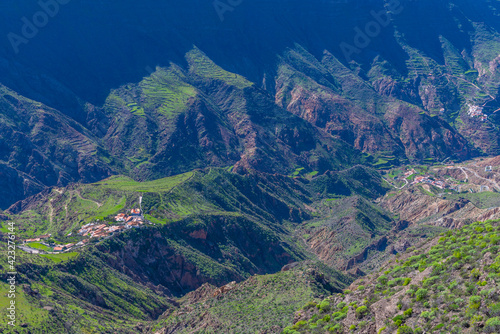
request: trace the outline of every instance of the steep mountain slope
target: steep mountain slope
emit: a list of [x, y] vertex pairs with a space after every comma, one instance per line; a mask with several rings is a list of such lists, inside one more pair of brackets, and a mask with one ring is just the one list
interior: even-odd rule
[[[299, 168], [322, 173], [328, 170], [336, 170], [366, 161], [367, 157], [341, 140], [323, 132], [275, 105], [271, 97], [240, 76], [225, 71], [217, 66], [196, 48], [185, 56], [191, 65], [187, 71], [175, 65], [167, 69], [160, 69], [139, 83], [127, 85], [113, 91], [102, 108], [86, 105], [91, 130], [60, 113], [41, 104], [26, 99], [5, 88], [3, 92], [4, 104], [2, 108], [5, 129], [2, 133], [2, 160], [14, 192], [0, 202], [0, 207], [5, 208], [16, 201], [40, 191], [49, 186], [64, 186], [73, 181], [93, 182], [115, 173], [128, 174], [138, 180], [154, 179], [207, 166], [234, 166], [241, 174], [252, 169], [290, 174]], [[16, 179], [25, 178], [27, 184], [21, 187]], [[12, 135], [15, 141], [7, 140]]]
[[226, 71], [216, 65], [203, 53], [196, 48], [185, 55], [189, 66], [187, 71], [173, 64], [170, 68], [158, 68], [156, 72], [136, 85], [128, 85], [114, 91], [106, 101], [104, 112], [111, 119], [109, 129], [103, 139], [112, 155], [126, 155], [132, 163], [133, 173], [143, 179], [156, 178], [207, 166], [225, 166], [237, 163], [235, 168], [254, 169], [269, 172], [292, 173], [297, 167], [304, 167], [311, 171], [335, 170], [362, 161], [361, 154], [343, 142], [324, 133], [298, 118], [275, 106], [270, 96], [243, 77]]
[[[366, 69], [377, 55], [386, 60], [388, 66], [403, 75], [407, 73], [407, 54], [401, 43], [401, 38], [412, 48], [420, 51], [440, 64], [445, 63], [440, 36], [446, 37], [458, 52], [478, 50], [478, 45], [469, 39], [479, 21], [490, 32], [498, 31], [498, 4], [488, 1], [449, 0], [436, 3], [430, 0], [416, 1], [408, 0], [392, 1], [378, 0], [366, 2], [355, 0], [328, 2], [317, 0], [308, 2], [279, 0], [229, 4], [223, 1], [215, 3], [194, 0], [181, 4], [171, 1], [160, 2], [149, 0], [139, 4], [133, 1], [100, 3], [76, 0], [61, 6], [59, 12], [35, 37], [20, 45], [17, 52], [7, 37], [1, 41], [1, 55], [5, 60], [2, 66], [4, 75], [10, 86], [37, 100], [26, 92], [35, 92], [34, 85], [27, 84], [27, 78], [39, 78], [41, 73], [47, 73], [86, 101], [99, 105], [105, 100], [110, 90], [128, 82], [138, 82], [147, 72], [146, 67], [168, 66], [170, 62], [183, 63], [183, 56], [196, 45], [218, 64], [232, 72], [236, 72], [260, 84], [265, 76], [268, 87], [274, 86], [276, 56], [298, 43], [318, 57], [327, 49], [344, 63], [350, 62], [342, 50], [343, 42], [358, 49], [350, 57]], [[1, 31], [21, 34], [22, 23], [20, 19], [25, 16], [29, 19], [42, 8], [36, 3], [23, 3], [7, 0], [2, 6]], [[362, 40], [355, 46], [356, 27], [363, 31], [366, 25], [376, 19], [371, 12], [380, 13], [386, 7], [391, 13], [390, 22], [381, 14], [382, 28], [371, 31], [369, 41]], [[492, 49], [479, 56], [488, 62], [499, 55]], [[119, 35], [110, 27], [109, 22], [122, 29]], [[32, 70], [28, 71], [19, 70], [15, 63]], [[54, 102], [56, 96], [46, 96]], [[487, 43], [491, 40], [481, 39]]]
[[[219, 333], [277, 333], [290, 322], [293, 316], [293, 309], [295, 305], [301, 306], [311, 299], [337, 292], [351, 282], [350, 278], [338, 272], [329, 269], [319, 263], [296, 263], [286, 267], [280, 272], [272, 275], [254, 276], [245, 281], [238, 284], [232, 283], [220, 288], [208, 285], [204, 285], [195, 291], [188, 294], [180, 300], [178, 309], [169, 309], [162, 315], [152, 331], [157, 334], [202, 332]], [[245, 319], [240, 321], [235, 319]]]
[[498, 295], [496, 291], [499, 278], [498, 271], [498, 221], [475, 222], [455, 231], [450, 231], [445, 234], [399, 256], [377, 272], [355, 282], [344, 292], [325, 299], [319, 303], [311, 303], [296, 313], [293, 326], [287, 327], [283, 333], [316, 333], [325, 332], [344, 333], [348, 331], [356, 333], [423, 333], [427, 332], [466, 333], [486, 333], [498, 332], [500, 323], [498, 316]]
[[[97, 320], [103, 327], [100, 332], [147, 332], [172, 333], [212, 331], [279, 333], [287, 323], [292, 321], [292, 309], [300, 307], [310, 298], [323, 299], [325, 295], [344, 289], [354, 278], [373, 273], [388, 260], [399, 261], [405, 251], [444, 230], [433, 216], [405, 221], [396, 217], [405, 213], [396, 208], [394, 213], [384, 210], [379, 204], [409, 202], [404, 191], [395, 191], [382, 200], [389, 188], [378, 172], [367, 167], [357, 166], [340, 172], [329, 172], [319, 176], [308, 175], [292, 177], [257, 172], [241, 175], [222, 169], [213, 168], [148, 182], [137, 182], [127, 177], [115, 176], [94, 184], [77, 184], [64, 188], [53, 188], [16, 204], [7, 212], [15, 222], [20, 237], [30, 237], [49, 232], [61, 243], [76, 242], [83, 238], [74, 235], [81, 225], [99, 219], [100, 223], [111, 224], [116, 213], [138, 205], [140, 197], [145, 217], [156, 224], [120, 233], [77, 252], [49, 255], [23, 254], [19, 271], [26, 301], [21, 308], [23, 314], [40, 305], [46, 308], [41, 321], [22, 316], [28, 331], [52, 324], [58, 330], [75, 324], [76, 328], [95, 329]], [[137, 293], [145, 286], [147, 295], [152, 293], [153, 299]], [[51, 265], [43, 257], [64, 263]], [[125, 298], [121, 292], [127, 290], [134, 298]], [[262, 317], [264, 311], [280, 319]], [[123, 319], [123, 313], [132, 311], [134, 315]], [[103, 282], [100, 275], [101, 270], [109, 279]], [[435, 195], [428, 191], [421, 194], [430, 198]], [[77, 304], [76, 312], [64, 312]], [[482, 163], [489, 164], [496, 159], [489, 159]], [[2, 234], [8, 226], [3, 222]], [[349, 271], [341, 274], [337, 269]]]
[[[169, 1], [91, 3], [77, 0], [58, 7], [57, 14], [31, 38], [18, 45], [5, 39], [0, 42], [0, 81], [11, 89], [60, 111], [62, 123], [72, 120], [80, 127], [74, 135], [73, 159], [82, 165], [78, 170], [64, 170], [63, 177], [55, 176], [57, 167], [47, 167], [50, 182], [36, 173], [18, 168], [14, 161], [2, 158], [3, 168], [15, 185], [15, 195], [3, 201], [9, 204], [46, 186], [77, 181], [91, 181], [110, 173], [126, 174], [140, 180], [158, 178], [208, 166], [231, 166], [288, 174], [299, 168], [320, 172], [368, 162], [382, 168], [409, 162], [441, 161], [449, 157], [462, 160], [481, 153], [499, 154], [497, 97], [500, 86], [499, 67], [500, 41], [497, 5], [487, 1], [449, 0], [437, 4], [430, 0], [311, 2], [277, 0], [227, 5], [193, 0], [186, 6]], [[0, 28], [8, 37], [20, 32], [12, 28], [20, 25], [16, 18], [45, 10], [37, 4], [14, 4], [7, 0], [3, 6]], [[79, 28], [83, 18], [94, 24], [84, 30]], [[30, 157], [29, 144], [19, 154]], [[108, 21], [121, 32], [119, 37], [109, 26]], [[21, 190], [19, 172], [27, 185]], [[88, 174], [88, 169], [99, 176], [93, 179]], [[14, 152], [14, 147], [7, 147], [7, 154]]]
[[[83, 224], [98, 221], [103, 224], [115, 225], [114, 216], [140, 204], [146, 219], [153, 223], [99, 240], [92, 238], [88, 246], [60, 254], [21, 254], [19, 260], [19, 280], [27, 294], [22, 295], [26, 300], [19, 309], [27, 331], [48, 327], [53, 323], [54, 331], [70, 328], [93, 331], [101, 325], [100, 332], [128, 333], [145, 331], [160, 314], [174, 306], [179, 313], [177, 299], [205, 284], [221, 286], [233, 281], [243, 282], [253, 275], [275, 274], [291, 263], [310, 260], [317, 261], [317, 257], [294, 233], [295, 228], [315, 214], [314, 203], [330, 196], [346, 197], [353, 195], [368, 199], [379, 197], [388, 190], [378, 172], [359, 165], [343, 172], [331, 172], [319, 177], [292, 177], [256, 172], [241, 175], [217, 168], [205, 169], [154, 181], [138, 182], [126, 177], [114, 176], [94, 184], [76, 184], [63, 188], [53, 188], [19, 202], [7, 212], [15, 223], [18, 238], [29, 238], [50, 232], [57, 243], [76, 243], [88, 238], [77, 234]], [[296, 300], [283, 309], [276, 310], [277, 314], [290, 315], [291, 308], [310, 296], [323, 295], [343, 288], [352, 280], [351, 276], [317, 263], [318, 271], [314, 274], [304, 276], [305, 282], [311, 282], [311, 289], [291, 291], [286, 300]], [[28, 316], [31, 310], [45, 307], [41, 321]], [[0, 229], [4, 244], [8, 225], [4, 221]], [[8, 266], [3, 261], [0, 274], [5, 277]], [[330, 283], [321, 279], [323, 273], [332, 276]], [[4, 302], [6, 296], [0, 296], [0, 303]], [[34, 243], [33, 247], [48, 248]], [[137, 291], [147, 287], [142, 295]], [[124, 319], [123, 313], [132, 314]], [[270, 281], [275, 283], [281, 275]]]
[[0, 86], [0, 167], [2, 171], [0, 197], [0, 208], [6, 208], [13, 203], [41, 191], [48, 186], [63, 186], [72, 181], [94, 182], [111, 175], [110, 160], [105, 158], [104, 148], [100, 144], [98, 139], [78, 123], [58, 111], [39, 103], [25, 98], [3, 86]]
[[[376, 91], [376, 84], [352, 72], [330, 53], [325, 52], [323, 58], [318, 60], [304, 49], [300, 47], [286, 52], [281, 65], [277, 79], [277, 103], [293, 113], [334, 135], [338, 135], [356, 148], [389, 160], [396, 164], [406, 161], [421, 161], [426, 158], [444, 159], [450, 156], [463, 159], [470, 155], [469, 148], [465, 140], [449, 125], [442, 119], [430, 115], [420, 108], [386, 96]], [[377, 75], [386, 77], [387, 74], [378, 73]]]
[[[75, 252], [55, 255], [36, 256], [26, 253], [19, 252], [16, 258], [18, 262], [16, 279], [18, 283], [16, 291], [16, 326], [12, 327], [5, 321], [0, 322], [0, 330], [4, 333], [85, 333], [91, 332], [108, 333], [138, 333], [137, 325], [154, 320], [167, 309], [175, 305], [175, 301], [167, 296], [164, 289], [141, 283], [109, 266], [107, 262], [111, 260], [109, 256], [94, 249], [90, 249], [79, 254]], [[2, 279], [0, 290], [2, 294], [2, 306], [8, 299], [9, 285]], [[7, 258], [2, 258], [1, 263], [3, 270], [8, 267]], [[7, 318], [6, 308], [2, 307], [1, 315]], [[2, 278], [7, 278], [2, 271]]]

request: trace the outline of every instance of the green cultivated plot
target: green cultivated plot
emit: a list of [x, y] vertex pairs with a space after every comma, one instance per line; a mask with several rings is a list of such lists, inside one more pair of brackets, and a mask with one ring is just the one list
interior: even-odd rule
[[122, 176], [112, 177], [95, 184], [105, 188], [129, 192], [165, 192], [169, 191], [174, 187], [182, 183], [191, 178], [195, 174], [191, 172], [179, 175], [154, 181], [144, 182], [137, 182], [127, 177]]

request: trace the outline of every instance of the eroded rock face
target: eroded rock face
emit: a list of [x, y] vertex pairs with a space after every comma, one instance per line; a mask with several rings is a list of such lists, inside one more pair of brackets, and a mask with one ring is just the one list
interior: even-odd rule
[[[198, 226], [185, 227], [186, 221], [182, 221], [157, 230], [145, 229], [137, 230], [126, 236], [120, 236], [99, 247], [101, 251], [113, 255], [107, 258], [108, 264], [137, 281], [165, 287], [164, 293], [178, 296], [183, 295], [207, 283], [219, 286], [235, 281], [240, 281], [249, 275], [277, 272], [285, 265], [294, 261], [297, 255], [286, 250], [286, 246], [273, 235], [266, 235], [267, 232], [256, 224], [243, 218], [212, 217], [206, 219], [204, 230]], [[232, 263], [233, 266], [226, 266], [225, 263]]]
[[437, 215], [444, 216], [451, 214], [467, 206], [468, 202], [464, 200], [456, 201], [431, 197], [424, 194], [417, 190], [407, 190], [402, 193], [392, 197], [384, 197], [381, 203], [383, 207], [392, 212], [400, 213], [401, 218], [412, 223], [416, 223], [428, 217]]
[[381, 206], [393, 212], [399, 213], [401, 218], [406, 220], [413, 224], [417, 224], [422, 221], [426, 221], [427, 224], [449, 228], [458, 228], [462, 227], [466, 224], [475, 221], [482, 221], [490, 219], [498, 219], [500, 216], [500, 208], [479, 208], [472, 203], [465, 199], [452, 200], [429, 196], [415, 189], [409, 189], [390, 197], [384, 197], [381, 202]]
[[189, 234], [190, 237], [194, 239], [199, 239], [206, 240], [207, 238], [207, 231], [203, 230], [197, 230], [190, 233]]

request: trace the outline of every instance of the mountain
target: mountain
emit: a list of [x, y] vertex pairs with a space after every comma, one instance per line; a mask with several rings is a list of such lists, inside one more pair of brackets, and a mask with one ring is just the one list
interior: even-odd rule
[[[71, 122], [75, 133], [63, 135], [70, 138], [71, 168], [62, 165], [47, 150], [47, 143], [30, 142], [17, 149], [22, 156], [31, 157], [34, 145], [42, 156], [48, 176], [42, 177], [37, 169], [19, 168], [19, 161], [9, 156], [14, 150], [11, 144], [4, 143], [3, 167], [15, 186], [14, 193], [1, 202], [3, 208], [48, 186], [63, 186], [76, 181], [92, 182], [112, 174], [126, 174], [138, 180], [155, 179], [208, 166], [236, 166], [270, 172], [291, 173], [298, 168], [321, 172], [341, 169], [360, 163], [371, 163], [378, 167], [389, 167], [410, 162], [439, 161], [449, 158], [463, 160], [479, 154], [498, 154], [497, 97], [499, 88], [498, 57], [500, 46], [497, 6], [485, 1], [447, 1], [436, 4], [430, 1], [388, 1], [298, 2], [242, 3], [236, 6], [219, 1], [212, 4], [192, 0], [190, 5], [148, 1], [139, 4], [131, 1], [100, 4], [79, 1], [63, 4], [53, 1], [51, 6], [5, 2], [0, 28], [11, 38], [2, 40], [0, 82], [27, 101], [37, 101], [57, 114], [55, 122]], [[54, 13], [43, 27], [31, 26], [30, 19], [38, 13]], [[25, 135], [28, 128], [43, 120], [23, 120], [22, 129], [10, 129]], [[62, 134], [49, 133], [46, 141], [57, 141]], [[93, 26], [81, 28], [84, 16]], [[8, 114], [11, 107], [5, 104], [1, 114]], [[119, 36], [108, 25], [121, 28]], [[21, 190], [20, 179], [27, 183]]]
[[[291, 263], [304, 262], [315, 271], [305, 276], [303, 282], [311, 282], [311, 288], [303, 291], [289, 290], [287, 300], [303, 300], [341, 290], [352, 281], [352, 276], [318, 262], [317, 258], [294, 233], [297, 226], [314, 215], [313, 204], [329, 196], [344, 196], [355, 195], [364, 198], [375, 198], [386, 192], [387, 188], [377, 172], [360, 166], [347, 171], [334, 173], [311, 179], [258, 172], [242, 175], [216, 168], [205, 169], [154, 181], [138, 182], [124, 176], [115, 176], [93, 184], [77, 184], [40, 193], [20, 202], [7, 211], [21, 237], [31, 238], [50, 233], [57, 243], [76, 243], [89, 238], [78, 235], [82, 225], [98, 221], [109, 226], [116, 225], [115, 215], [141, 203], [145, 218], [151, 223], [138, 229], [131, 229], [101, 240], [92, 237], [89, 245], [59, 254], [51, 254], [51, 248], [42, 243], [27, 243], [22, 247], [38, 247], [44, 254], [19, 253], [19, 281], [23, 288], [19, 298], [23, 298], [19, 320], [29, 331], [52, 326], [56, 330], [78, 333], [80, 329], [94, 331], [101, 324], [100, 332], [134, 333], [137, 323], [144, 332], [164, 312], [179, 312], [181, 300], [187, 294], [205, 286], [221, 286], [235, 282], [247, 281], [256, 275], [275, 274]], [[295, 301], [277, 313], [288, 317], [298, 305]], [[10, 225], [3, 221], [1, 230], [4, 237]], [[291, 278], [289, 273], [270, 280], [273, 284], [283, 276]], [[3, 270], [9, 267], [6, 259], [0, 265]], [[283, 281], [276, 289], [276, 293], [281, 292]]]
[[[294, 304], [301, 306], [313, 298], [327, 295], [333, 292], [340, 292], [339, 288], [344, 286], [350, 279], [317, 263], [296, 263], [275, 274], [260, 276], [254, 276], [245, 281], [238, 284], [234, 282], [219, 288], [208, 285], [204, 285], [195, 291], [186, 295], [181, 302], [178, 309], [169, 309], [160, 318], [151, 331], [158, 334], [175, 333], [188, 333], [193, 331], [254, 333], [252, 332], [270, 333], [279, 331], [292, 320]], [[245, 321], [233, 321], [242, 317]]]
[[0, 199], [0, 207], [5, 208], [16, 202], [39, 192], [52, 185], [65, 185], [72, 181], [94, 182], [111, 175], [112, 171], [106, 162], [104, 150], [97, 138], [80, 124], [58, 111], [40, 103], [30, 100], [19, 95], [4, 86], [1, 86], [0, 141], [0, 147], [2, 178], [2, 187]]
[[496, 255], [498, 250], [498, 220], [473, 224], [461, 229], [444, 233], [438, 238], [432, 239], [416, 248], [410, 250], [380, 268], [378, 272], [358, 280], [341, 293], [320, 301], [306, 304], [301, 310], [296, 312], [293, 325], [286, 328], [282, 333], [312, 333], [326, 331], [336, 333], [344, 333], [349, 330], [359, 333], [424, 333], [430, 331], [443, 331], [451, 333], [497, 332], [499, 328], [498, 297], [495, 288], [498, 278], [498, 259]]
[[487, 0], [383, 0], [301, 1], [297, 0], [237, 1], [124, 1], [43, 0], [36, 2], [3, 1], [0, 9], [0, 116], [0, 244], [7, 248], [16, 234], [16, 264], [4, 257], [0, 261], [0, 319], [7, 319], [9, 271], [17, 271], [17, 327], [0, 321], [1, 333], [213, 333], [382, 332], [407, 333], [427, 331], [472, 332], [497, 330], [497, 314], [486, 298], [494, 298], [496, 219], [500, 219], [499, 170], [500, 4]]

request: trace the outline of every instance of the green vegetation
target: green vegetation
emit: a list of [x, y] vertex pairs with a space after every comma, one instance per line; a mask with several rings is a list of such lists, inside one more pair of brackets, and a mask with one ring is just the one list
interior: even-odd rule
[[[191, 312], [174, 312], [157, 324], [156, 328], [168, 327], [185, 328], [179, 329], [178, 333], [187, 333], [191, 331], [190, 327], [193, 325], [206, 327], [208, 331], [223, 333], [253, 333], [264, 330], [269, 330], [277, 326], [282, 328], [293, 319], [293, 314], [296, 309], [302, 306], [306, 309], [315, 308], [322, 314], [329, 313], [330, 305], [328, 301], [324, 301], [318, 304], [314, 303], [305, 304], [311, 297], [313, 298], [339, 287], [344, 287], [348, 279], [339, 273], [333, 274], [327, 272], [318, 276], [318, 267], [312, 263], [311, 265], [302, 265], [289, 271], [270, 275], [254, 276], [239, 284], [231, 290], [220, 295], [216, 298], [210, 298], [215, 288], [211, 287], [207, 296], [201, 300], [193, 303], [187, 298], [181, 301], [182, 305], [189, 308]], [[329, 322], [331, 316], [321, 316], [322, 321]], [[234, 319], [244, 319], [244, 321], [234, 321]]]
[[231, 73], [222, 69], [218, 66], [211, 60], [201, 51], [195, 47], [194, 49], [187, 53], [186, 58], [190, 66], [190, 73], [193, 73], [203, 78], [210, 79], [220, 80], [230, 85], [232, 85], [240, 89], [252, 86], [253, 84], [245, 78], [237, 74]]
[[189, 100], [197, 96], [197, 90], [193, 87], [185, 82], [185, 76], [177, 66], [173, 65], [168, 68], [157, 68], [155, 72], [137, 84], [126, 85], [116, 90], [112, 91], [107, 100], [105, 106], [106, 110], [111, 113], [117, 113], [121, 109], [128, 109], [134, 116], [143, 117], [147, 114], [156, 113], [165, 117], [170, 120], [187, 110]]
[[[47, 305], [55, 309], [48, 313], [66, 321], [77, 321], [81, 327], [91, 331], [101, 327], [112, 328], [121, 333], [133, 332], [132, 323], [149, 321], [170, 307], [161, 293], [152, 299], [150, 290], [144, 288], [143, 281], [133, 281], [113, 266], [117, 263], [125, 263], [125, 269], [121, 265], [117, 268], [130, 273], [138, 270], [146, 282], [153, 278], [177, 297], [199, 286], [199, 281], [192, 283], [190, 279], [171, 281], [171, 275], [153, 276], [158, 272], [195, 277], [201, 281], [222, 285], [230, 281], [248, 279], [253, 273], [279, 272], [275, 275], [254, 277], [260, 288], [252, 287], [249, 291], [259, 290], [258, 295], [242, 296], [226, 305], [213, 300], [213, 316], [217, 318], [238, 316], [247, 317], [249, 329], [276, 325], [269, 321], [262, 322], [264, 312], [283, 319], [279, 325], [283, 327], [292, 319], [293, 311], [310, 299], [344, 289], [352, 279], [323, 265], [309, 266], [308, 274], [297, 279], [301, 266], [291, 271], [280, 273], [280, 269], [289, 262], [315, 259], [312, 255], [304, 250], [301, 240], [296, 239], [293, 232], [301, 219], [309, 219], [314, 207], [329, 198], [339, 198], [339, 202], [350, 200], [367, 215], [354, 215], [354, 219], [368, 231], [385, 231], [389, 229], [391, 219], [378, 217], [385, 213], [374, 207], [368, 199], [377, 198], [387, 190], [377, 172], [364, 167], [355, 167], [347, 171], [322, 175], [306, 180], [309, 175], [295, 179], [284, 176], [255, 173], [244, 177], [221, 168], [208, 169], [143, 183], [121, 176], [115, 176], [94, 184], [77, 185], [53, 191], [16, 218], [20, 236], [38, 235], [51, 230], [59, 242], [74, 242], [78, 237], [66, 235], [87, 222], [97, 219], [106, 224], [111, 223], [115, 214], [137, 206], [140, 195], [146, 218], [158, 225], [149, 225], [145, 228], [126, 231], [104, 241], [93, 243], [78, 253], [64, 253], [39, 256], [24, 254], [23, 267], [18, 269], [24, 276], [24, 281], [40, 292], [40, 297], [28, 299], [32, 306]], [[334, 305], [328, 301], [318, 303], [318, 310], [326, 314], [332, 311]], [[101, 316], [90, 305], [98, 301], [109, 308]], [[175, 254], [176, 262], [150, 256], [151, 249], [170, 258]], [[189, 322], [192, 318], [187, 317], [166, 317], [169, 323]], [[275, 294], [263, 294], [275, 285]], [[365, 311], [361, 307], [358, 315], [363, 316]], [[304, 278], [316, 284], [305, 284]], [[375, 226], [382, 223], [388, 227]], [[53, 326], [60, 331], [60, 325]]]
[[59, 263], [67, 261], [77, 256], [78, 256], [79, 253], [75, 252], [68, 252], [70, 253], [52, 254], [42, 254], [41, 256], [51, 260], [56, 263]]
[[140, 193], [155, 192], [159, 193], [162, 192], [168, 192], [168, 191], [191, 178], [194, 174], [192, 171], [187, 173], [181, 174], [176, 176], [165, 178], [153, 181], [143, 182], [137, 182], [130, 178], [123, 176], [118, 176], [112, 177], [97, 183], [94, 185], [110, 189], [129, 192], [142, 192]]
[[463, 198], [468, 200], [472, 202], [476, 207], [484, 209], [500, 206], [500, 193], [495, 192], [485, 191], [486, 192], [475, 193], [465, 192], [467, 193], [453, 194], [447, 195], [448, 198], [453, 199], [458, 199]]
[[[382, 269], [380, 273], [363, 278], [363, 289], [357, 289], [347, 295], [335, 295], [329, 298], [331, 304], [334, 299], [338, 305], [334, 308], [328, 323], [319, 321], [325, 316], [311, 308], [306, 315], [309, 320], [286, 328], [289, 333], [314, 333], [313, 329], [326, 330], [333, 328], [352, 328], [356, 332], [368, 316], [368, 322], [373, 321], [374, 312], [378, 312], [375, 305], [384, 301], [397, 304], [397, 309], [392, 319], [388, 319], [384, 325], [390, 332], [405, 333], [423, 333], [423, 330], [451, 333], [462, 333], [464, 328], [469, 328], [479, 332], [483, 325], [488, 332], [494, 332], [499, 328], [500, 304], [496, 288], [500, 280], [500, 221], [475, 222], [461, 229], [444, 233], [438, 239], [430, 240], [417, 250], [410, 250]], [[347, 316], [343, 312], [353, 312], [357, 321], [346, 323]], [[347, 298], [353, 308], [345, 307]], [[354, 286], [361, 285], [355, 281]]]
[[[102, 259], [103, 254], [93, 249], [87, 249], [80, 255], [75, 252], [71, 253], [51, 254], [38, 256], [17, 251], [17, 261], [18, 282], [16, 294], [16, 303], [17, 325], [14, 329], [5, 322], [0, 322], [0, 333], [68, 333], [67, 323], [71, 323], [85, 333], [120, 333], [133, 334], [137, 333], [135, 326], [139, 321], [152, 320], [157, 316], [158, 310], [164, 310], [170, 307], [165, 297], [114, 269]], [[6, 306], [10, 301], [7, 294], [8, 286], [3, 282], [0, 286], [0, 316], [6, 320]], [[3, 275], [7, 267], [6, 258], [0, 259]], [[26, 324], [23, 328], [18, 324]]]
[[31, 248], [38, 249], [43, 251], [52, 252], [53, 250], [53, 248], [45, 245], [38, 242], [31, 242], [33, 243], [28, 243], [27, 246], [29, 246]]

